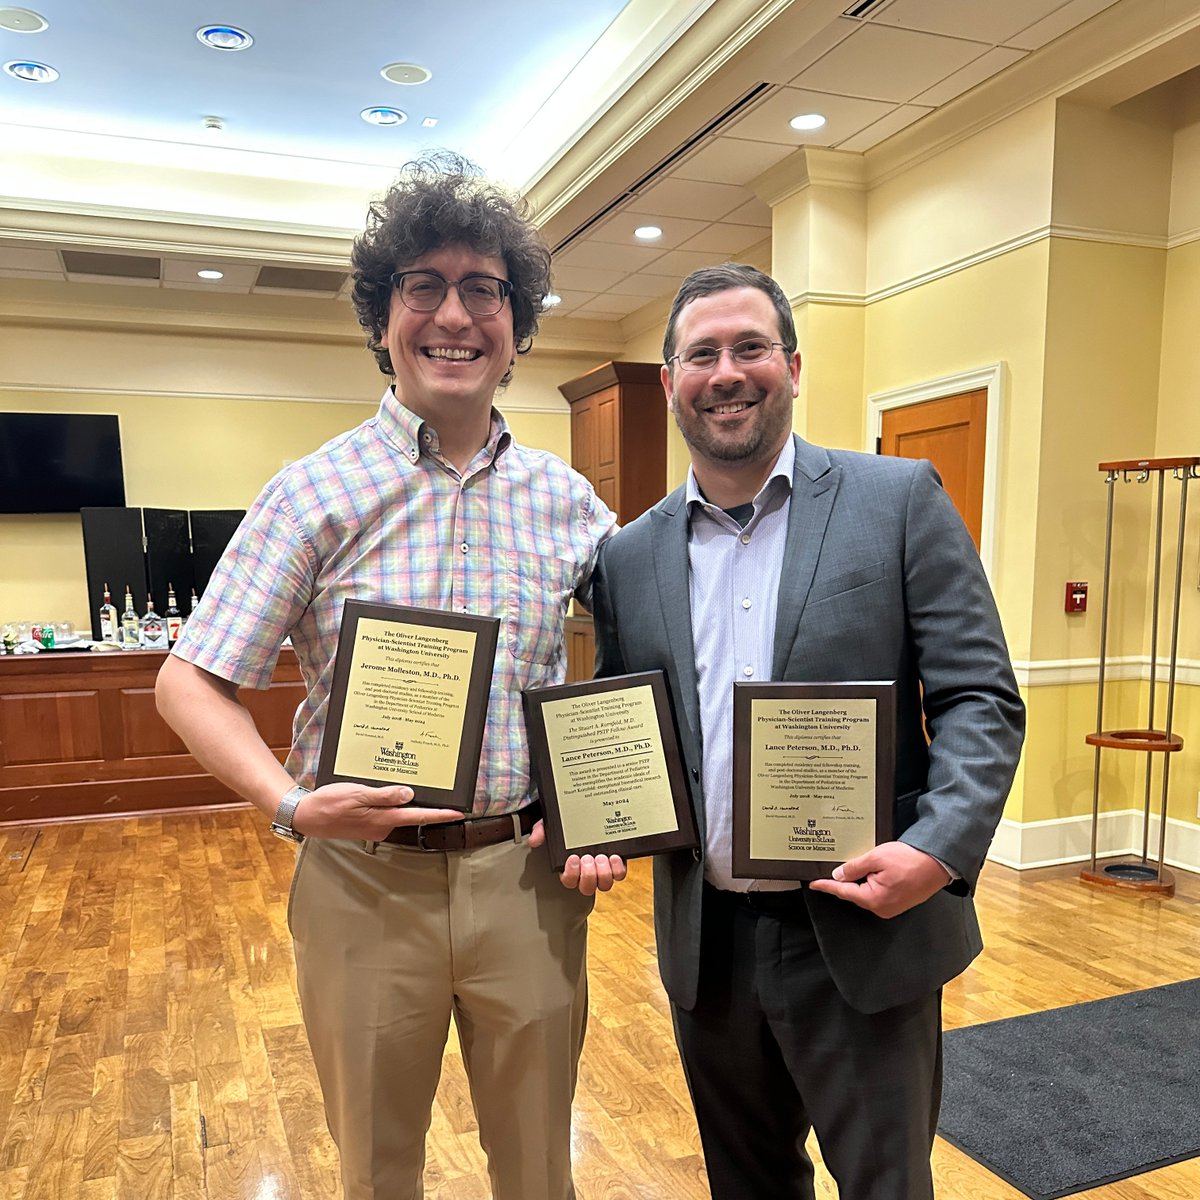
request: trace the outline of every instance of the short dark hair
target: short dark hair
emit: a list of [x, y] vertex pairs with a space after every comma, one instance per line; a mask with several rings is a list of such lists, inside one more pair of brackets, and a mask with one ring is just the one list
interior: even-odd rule
[[[510, 299], [517, 354], [530, 351], [545, 297], [550, 289], [550, 253], [531, 219], [529, 206], [523, 198], [483, 178], [477, 166], [458, 154], [438, 150], [406, 164], [384, 197], [370, 205], [366, 229], [354, 242], [351, 257], [353, 280], [352, 299], [359, 322], [368, 333], [367, 343], [384, 375], [395, 375], [389, 353], [380, 344], [388, 323], [392, 290], [389, 277], [431, 251], [448, 244], [463, 244], [481, 254], [503, 258], [512, 287]], [[500, 383], [510, 382], [511, 368]]]
[[697, 298], [737, 288], [756, 288], [769, 296], [777, 312], [781, 338], [787, 354], [792, 354], [797, 348], [797, 336], [790, 304], [777, 282], [770, 276], [750, 265], [728, 262], [717, 266], [702, 268], [693, 272], [685, 279], [673, 301], [668, 318], [663, 346], [663, 361], [668, 364], [675, 353], [675, 337], [677, 321], [683, 308]]

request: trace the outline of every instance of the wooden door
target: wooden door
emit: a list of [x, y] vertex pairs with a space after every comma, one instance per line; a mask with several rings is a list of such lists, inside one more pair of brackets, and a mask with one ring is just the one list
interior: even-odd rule
[[944, 486], [963, 519], [978, 551], [981, 537], [983, 497], [987, 390], [980, 389], [883, 411], [880, 453], [901, 457], [929, 459], [939, 472]]

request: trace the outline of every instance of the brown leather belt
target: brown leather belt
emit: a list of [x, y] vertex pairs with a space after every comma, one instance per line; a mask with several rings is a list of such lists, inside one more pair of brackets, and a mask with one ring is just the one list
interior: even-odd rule
[[463, 851], [515, 840], [513, 817], [517, 817], [522, 836], [528, 835], [534, 824], [541, 816], [540, 804], [536, 802], [512, 814], [444, 823], [434, 823], [396, 827], [384, 840], [389, 843], [432, 852]]

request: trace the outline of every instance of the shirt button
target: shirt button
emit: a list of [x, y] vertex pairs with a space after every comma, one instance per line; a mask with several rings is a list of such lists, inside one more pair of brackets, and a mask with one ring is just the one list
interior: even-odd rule
[[749, 609], [752, 607], [752, 603], [751, 599], [747, 597], [742, 600], [742, 605], [743, 609]]
[[465, 555], [468, 551], [469, 547], [467, 543], [463, 542], [460, 548]]
[[751, 540], [751, 535], [747, 533], [743, 533], [740, 538], [741, 544], [749, 544]]
[[750, 665], [746, 665], [743, 669], [743, 674], [748, 677], [752, 676], [754, 673], [754, 668]]

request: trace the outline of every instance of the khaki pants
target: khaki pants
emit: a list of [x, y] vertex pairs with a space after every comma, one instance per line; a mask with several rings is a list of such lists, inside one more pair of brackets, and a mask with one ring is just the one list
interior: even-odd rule
[[427, 852], [392, 845], [308, 839], [297, 864], [289, 917], [295, 945], [301, 1003], [333, 1137], [340, 1149], [345, 1200], [421, 1200], [426, 1137], [451, 1015], [456, 1022], [495, 1200], [574, 1200], [570, 1155], [571, 1108], [586, 1019], [586, 923], [593, 901], [561, 886], [543, 849], [531, 850], [525, 840], [460, 852]]

